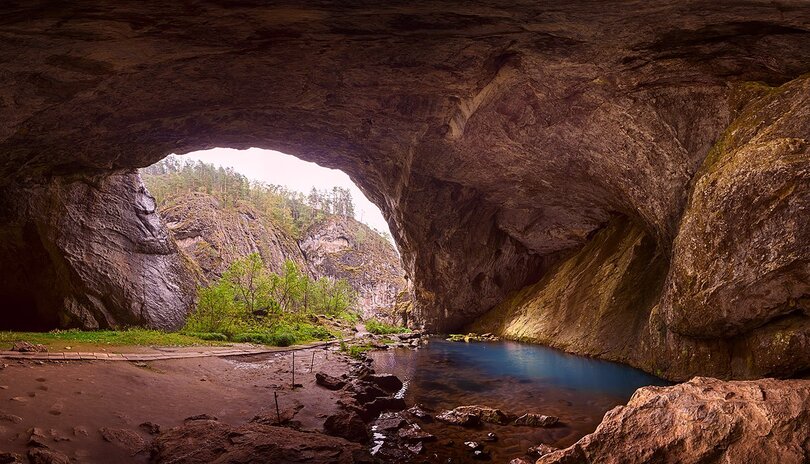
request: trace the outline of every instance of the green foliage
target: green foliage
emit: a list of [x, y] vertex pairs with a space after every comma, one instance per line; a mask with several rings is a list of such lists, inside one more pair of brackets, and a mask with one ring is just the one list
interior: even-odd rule
[[180, 157], [170, 156], [140, 171], [143, 180], [149, 191], [162, 206], [171, 198], [191, 192], [203, 192], [214, 196], [227, 206], [235, 206], [242, 202], [249, 204], [264, 214], [290, 235], [297, 238], [311, 225], [329, 215], [337, 215], [354, 218], [354, 206], [350, 191], [344, 188], [334, 187], [330, 190], [320, 190], [313, 188], [308, 195], [289, 190], [281, 186], [252, 182], [245, 176], [237, 173], [231, 168], [224, 168], [201, 162], [181, 161]]
[[366, 329], [371, 333], [379, 335], [393, 334], [410, 332], [409, 328], [398, 326], [392, 325], [373, 319], [371, 319], [365, 322]]
[[328, 329], [310, 323], [310, 315], [321, 314], [346, 319], [356, 318], [351, 309], [356, 300], [356, 295], [346, 281], [323, 278], [314, 280], [300, 270], [294, 262], [286, 261], [280, 274], [271, 273], [267, 270], [258, 254], [252, 254], [234, 262], [217, 282], [198, 289], [198, 306], [188, 317], [184, 332], [191, 333], [212, 333], [225, 334], [230, 340], [283, 346], [311, 340], [327, 340], [335, 337]]
[[189, 332], [184, 334], [191, 337], [198, 338], [202, 340], [215, 341], [227, 341], [228, 339], [226, 335], [221, 333], [201, 332]]
[[375, 349], [370, 345], [365, 344], [361, 345], [353, 345], [349, 346], [347, 350], [345, 351], [349, 356], [353, 358], [358, 359], [363, 358], [364, 354]]

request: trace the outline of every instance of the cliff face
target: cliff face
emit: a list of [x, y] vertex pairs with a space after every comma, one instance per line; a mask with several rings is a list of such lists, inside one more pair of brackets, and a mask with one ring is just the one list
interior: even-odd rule
[[365, 225], [351, 218], [332, 216], [310, 227], [300, 242], [300, 247], [312, 272], [317, 275], [326, 276], [347, 280], [358, 293], [358, 304], [366, 318], [370, 317], [381, 318], [393, 323], [401, 323], [403, 316], [402, 309], [396, 307], [399, 295], [408, 291], [404, 272], [399, 256], [390, 242]]
[[[531, 1], [420, 2], [403, 6], [328, 1], [288, 3], [199, 1], [165, 4], [130, 2], [111, 4], [79, 0], [55, 7], [48, 2], [4, 2], [0, 19], [0, 72], [4, 78], [0, 87], [0, 181], [8, 197], [18, 198], [41, 186], [43, 192], [151, 164], [165, 155], [219, 146], [273, 148], [347, 172], [386, 215], [414, 287], [416, 317], [431, 330], [450, 330], [469, 323], [520, 290], [521, 299], [538, 302], [535, 307], [500, 305], [504, 317], [534, 314], [521, 330], [522, 336], [655, 369], [671, 368], [673, 378], [706, 371], [731, 376], [794, 373], [808, 368], [807, 209], [808, 74], [810, 65], [810, 10], [800, 1], [691, 1], [615, 2], [609, 9], [589, 1]], [[39, 221], [48, 208], [17, 208], [10, 213], [9, 236], [28, 236], [23, 225]], [[111, 311], [135, 314], [143, 298], [134, 290], [103, 305]], [[168, 255], [136, 252], [127, 244], [143, 269], [163, 269]], [[114, 288], [145, 289], [143, 272], [116, 275]], [[48, 286], [21, 278], [9, 293], [22, 299]], [[57, 260], [97, 260], [91, 253], [76, 259], [68, 248], [46, 248]], [[105, 241], [106, 228], [90, 228], [74, 241]], [[19, 252], [44, 254], [38, 241], [17, 240]], [[74, 273], [70, 281], [94, 286], [95, 275]], [[133, 244], [151, 241], [151, 232], [134, 228]], [[117, 209], [78, 213], [105, 215], [104, 224], [117, 220]], [[163, 306], [172, 314], [183, 313], [185, 298]], [[554, 315], [582, 324], [559, 327]]]
[[268, 269], [274, 272], [280, 272], [285, 261], [289, 259], [314, 278], [327, 277], [346, 280], [358, 294], [357, 307], [366, 318], [375, 317], [398, 323], [402, 320], [396, 307], [398, 294], [407, 292], [404, 271], [394, 246], [373, 230], [353, 218], [331, 215], [309, 227], [300, 240], [293, 238], [266, 216], [248, 204], [226, 205], [211, 195], [195, 192], [166, 198], [159, 211], [174, 240], [197, 272], [200, 283], [208, 282], [219, 277], [233, 261], [253, 253], [259, 253]]
[[616, 217], [590, 240], [587, 245], [557, 265], [537, 283], [518, 292], [473, 325], [473, 329], [543, 343], [569, 350], [629, 363], [673, 379], [686, 379], [697, 373], [724, 378], [755, 378], [763, 376], [789, 376], [810, 368], [810, 215], [810, 79], [802, 78], [777, 88], [749, 84], [733, 90], [734, 119], [697, 172], [691, 194], [671, 250], [662, 249], [648, 232], [625, 217]]

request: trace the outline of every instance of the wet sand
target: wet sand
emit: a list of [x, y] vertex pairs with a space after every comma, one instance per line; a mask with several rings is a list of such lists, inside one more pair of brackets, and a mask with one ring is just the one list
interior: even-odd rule
[[[295, 382], [303, 386], [292, 390], [292, 352], [227, 358], [197, 358], [134, 363], [93, 361], [45, 362], [0, 360], [6, 367], [0, 370], [0, 452], [13, 452], [25, 456], [32, 428], [40, 428], [47, 446], [63, 453], [78, 462], [101, 463], [149, 462], [148, 442], [153, 438], [141, 424], [148, 422], [159, 425], [163, 431], [181, 424], [186, 417], [204, 414], [218, 417], [222, 422], [239, 425], [260, 414], [276, 417], [273, 392], [277, 392], [282, 419], [291, 418], [299, 423], [302, 430], [321, 431], [324, 419], [338, 410], [337, 402], [344, 393], [329, 391], [315, 385], [314, 372], [322, 371], [337, 376], [348, 371], [349, 359], [336, 353], [317, 348], [295, 351], [296, 369]], [[313, 352], [315, 361], [311, 374], [310, 368]], [[132, 432], [120, 434], [117, 429]], [[143, 446], [138, 450], [139, 436]], [[102, 430], [107, 429], [106, 440]]]

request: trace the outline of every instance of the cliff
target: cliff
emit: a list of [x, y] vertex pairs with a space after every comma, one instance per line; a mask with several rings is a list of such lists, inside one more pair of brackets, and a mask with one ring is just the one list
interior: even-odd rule
[[280, 272], [285, 260], [291, 260], [314, 278], [327, 277], [346, 280], [357, 293], [357, 308], [365, 318], [373, 317], [399, 323], [401, 318], [396, 308], [397, 296], [406, 290], [405, 274], [394, 246], [377, 232], [352, 218], [334, 215], [328, 215], [311, 225], [298, 240], [291, 236], [264, 213], [244, 201], [233, 205], [226, 205], [214, 196], [199, 192], [190, 192], [165, 198], [159, 208], [159, 212], [178, 247], [197, 271], [202, 283], [218, 278], [233, 261], [252, 253], [259, 253], [269, 271]]

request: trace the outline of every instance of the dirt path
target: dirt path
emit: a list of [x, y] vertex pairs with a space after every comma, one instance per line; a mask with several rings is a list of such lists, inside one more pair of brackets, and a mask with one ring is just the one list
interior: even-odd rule
[[[13, 452], [24, 456], [30, 447], [31, 431], [35, 428], [35, 438], [47, 447], [62, 452], [77, 462], [148, 462], [148, 444], [151, 437], [144, 423], [158, 424], [163, 430], [182, 424], [184, 418], [202, 414], [216, 416], [223, 422], [237, 425], [246, 422], [258, 414], [275, 415], [274, 392], [278, 394], [281, 417], [293, 417], [304, 430], [322, 430], [323, 419], [337, 410], [337, 403], [343, 393], [329, 391], [315, 385], [313, 372], [323, 371], [336, 376], [348, 371], [350, 360], [323, 347], [232, 357], [192, 357], [131, 362], [77, 361], [53, 360], [45, 361], [0, 359], [0, 401], [0, 452]], [[292, 389], [293, 356], [295, 360], [295, 382], [303, 385], [299, 388]]]

